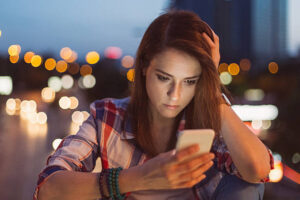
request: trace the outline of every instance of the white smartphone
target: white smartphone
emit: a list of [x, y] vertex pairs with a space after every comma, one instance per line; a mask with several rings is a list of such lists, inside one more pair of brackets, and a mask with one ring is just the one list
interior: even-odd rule
[[194, 144], [198, 144], [199, 146], [200, 147], [198, 152], [192, 156], [187, 158], [191, 158], [205, 153], [211, 152], [210, 151], [213, 141], [215, 134], [214, 130], [212, 129], [193, 129], [189, 130], [185, 130], [179, 133], [176, 145], [176, 149], [177, 151], [192, 145]]

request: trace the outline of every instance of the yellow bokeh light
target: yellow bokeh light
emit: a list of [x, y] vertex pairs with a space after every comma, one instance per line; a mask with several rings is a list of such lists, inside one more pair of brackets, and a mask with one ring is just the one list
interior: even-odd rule
[[8, 52], [10, 56], [16, 56], [20, 54], [21, 50], [21, 49], [20, 45], [12, 45], [8, 48]]
[[41, 56], [38, 55], [34, 55], [31, 60], [31, 65], [34, 67], [39, 67], [41, 65], [42, 61], [42, 60]]
[[228, 67], [228, 72], [232, 75], [238, 75], [240, 71], [239, 65], [235, 63], [231, 63]]
[[31, 62], [32, 57], [36, 54], [34, 52], [28, 51], [30, 52], [26, 52], [24, 55], [24, 59], [25, 63], [26, 63], [30, 64]]
[[92, 52], [88, 52], [86, 56], [86, 62], [90, 64], [95, 64], [99, 61], [100, 57], [100, 55], [95, 51], [90, 51]]
[[65, 47], [61, 49], [60, 54], [61, 58], [65, 60], [67, 60], [71, 58], [72, 54], [73, 51], [68, 47]]
[[14, 55], [16, 56], [10, 56], [9, 58], [10, 62], [14, 64], [18, 62], [19, 58], [19, 55]]
[[15, 99], [11, 98], [9, 98], [6, 102], [6, 108], [10, 110], [16, 110], [16, 105], [17, 107]]
[[0, 38], [2, 35], [2, 31], [0, 29]]
[[271, 170], [269, 174], [269, 178], [271, 182], [278, 182], [282, 179], [283, 175], [283, 167], [281, 162], [279, 161], [275, 161], [274, 165], [274, 169]]
[[249, 59], [245, 58], [243, 59], [241, 59], [240, 62], [240, 66], [241, 70], [245, 71], [249, 71], [251, 67], [251, 61]]
[[74, 97], [70, 97], [71, 104], [70, 105], [70, 109], [76, 109], [78, 106], [79, 102], [77, 98], [73, 96]]
[[56, 63], [55, 59], [51, 58], [48, 58], [45, 62], [45, 68], [50, 71], [54, 69], [55, 69], [56, 65]]
[[134, 80], [134, 76], [135, 72], [134, 69], [130, 69], [127, 73], [127, 79], [131, 82], [135, 81]]
[[42, 124], [46, 124], [47, 122], [47, 117], [46, 113], [42, 112], [38, 112], [40, 113], [37, 113], [37, 123]]
[[278, 64], [275, 62], [270, 62], [268, 66], [269, 72], [273, 74], [276, 74], [278, 71]]
[[83, 65], [80, 69], [80, 74], [83, 76], [87, 75], [92, 74], [92, 67], [90, 65], [87, 64]]
[[77, 74], [79, 72], [80, 68], [79, 64], [77, 63], [70, 63], [68, 68], [68, 72], [73, 75]]
[[48, 87], [44, 88], [43, 88], [41, 93], [42, 99], [43, 101], [49, 103], [54, 101], [55, 97], [55, 92], [52, 88]]
[[61, 97], [59, 101], [59, 105], [62, 109], [66, 109], [70, 108], [71, 102], [70, 98], [65, 96]]
[[121, 63], [123, 67], [127, 68], [131, 68], [134, 64], [134, 58], [131, 56], [124, 56], [122, 59]]
[[226, 72], [228, 71], [228, 64], [226, 63], [221, 63], [218, 68], [219, 73]]
[[65, 72], [67, 70], [68, 66], [67, 62], [66, 62], [62, 60], [61, 60], [57, 62], [56, 66], [56, 70], [61, 73]]
[[79, 111], [75, 111], [72, 115], [72, 122], [73, 122], [80, 125], [83, 123], [84, 119], [84, 114], [83, 113]]

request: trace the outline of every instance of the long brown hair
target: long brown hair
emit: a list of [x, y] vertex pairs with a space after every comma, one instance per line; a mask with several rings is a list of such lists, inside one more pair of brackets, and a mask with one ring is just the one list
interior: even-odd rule
[[203, 31], [213, 40], [213, 35], [209, 26], [194, 13], [189, 11], [169, 11], [155, 19], [150, 25], [146, 31], [139, 46], [136, 57], [134, 81], [132, 87], [131, 99], [127, 110], [126, 117], [131, 116], [133, 132], [136, 138], [137, 145], [150, 157], [157, 155], [158, 153], [154, 147], [154, 143], [150, 131], [150, 121], [148, 113], [148, 97], [145, 84], [145, 77], [143, 74], [143, 69], [147, 68], [154, 56], [169, 48], [173, 48], [187, 53], [197, 59], [202, 67], [202, 71], [201, 76], [197, 84], [194, 97], [184, 110], [176, 117], [173, 129], [173, 136], [168, 145], [168, 149], [174, 148], [176, 140], [175, 134], [181, 117], [184, 111], [186, 120], [185, 129], [192, 129], [209, 128], [214, 129], [217, 134], [220, 130], [221, 125], [220, 118], [220, 111], [219, 106], [221, 102], [221, 85], [217, 70], [211, 58], [211, 50], [209, 46], [202, 36]]

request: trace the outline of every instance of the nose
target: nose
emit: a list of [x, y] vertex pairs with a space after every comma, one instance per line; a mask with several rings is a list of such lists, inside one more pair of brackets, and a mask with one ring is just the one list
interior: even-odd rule
[[180, 84], [173, 83], [169, 89], [168, 91], [168, 95], [171, 99], [171, 100], [175, 101], [179, 99], [180, 97], [181, 92], [181, 88]]

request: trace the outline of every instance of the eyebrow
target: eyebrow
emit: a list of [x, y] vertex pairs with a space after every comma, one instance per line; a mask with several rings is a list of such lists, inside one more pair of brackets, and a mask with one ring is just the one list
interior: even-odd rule
[[[171, 77], [174, 77], [172, 75], [168, 73], [163, 71], [164, 70], [156, 69], [154, 70], [157, 71]], [[187, 77], [184, 79], [191, 79], [200, 77], [200, 75], [195, 75], [197, 76]]]

